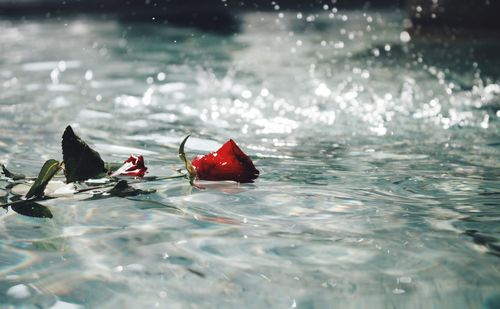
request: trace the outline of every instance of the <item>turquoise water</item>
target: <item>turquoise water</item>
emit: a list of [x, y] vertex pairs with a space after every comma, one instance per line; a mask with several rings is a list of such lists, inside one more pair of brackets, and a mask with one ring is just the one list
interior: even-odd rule
[[500, 99], [500, 42], [488, 32], [460, 37], [436, 33], [428, 37], [405, 32], [404, 13], [384, 11], [323, 11], [316, 14], [292, 12], [248, 13], [242, 15], [241, 32], [227, 36], [195, 29], [79, 17], [66, 20], [0, 20], [0, 161], [14, 170], [34, 176], [47, 158], [61, 159], [60, 136], [68, 123], [108, 161], [121, 162], [131, 153], [143, 153], [151, 175], [168, 175], [181, 165], [176, 155], [177, 146], [186, 134], [194, 134], [186, 147], [191, 156], [211, 151], [231, 137], [251, 156], [262, 175], [255, 184], [203, 183], [205, 190], [191, 190], [186, 179], [152, 182], [135, 186], [157, 189], [153, 195], [95, 200], [59, 199], [42, 202], [53, 213], [53, 219], [33, 218], [2, 209], [0, 216], [0, 307], [53, 308], [181, 308], [192, 307], [299, 308], [362, 307], [449, 308], [495, 308], [500, 306], [500, 188], [499, 135]]

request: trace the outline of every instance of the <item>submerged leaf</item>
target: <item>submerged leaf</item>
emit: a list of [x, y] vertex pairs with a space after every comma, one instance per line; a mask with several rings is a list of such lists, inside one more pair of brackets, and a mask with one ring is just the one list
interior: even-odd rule
[[157, 190], [145, 190], [137, 189], [129, 185], [126, 180], [120, 180], [112, 189], [107, 192], [111, 195], [120, 197], [133, 196], [139, 195], [142, 194], [147, 194], [155, 192]]
[[46, 161], [41, 170], [37, 178], [26, 195], [27, 200], [32, 197], [42, 197], [45, 189], [47, 185], [54, 175], [58, 172], [61, 167], [60, 162], [59, 161], [52, 159]]
[[62, 143], [63, 159], [65, 167], [65, 174], [67, 183], [78, 181], [83, 181], [92, 178], [98, 178], [107, 172], [104, 161], [100, 157], [99, 153], [91, 148], [79, 137], [75, 134], [70, 125], [65, 130], [62, 139]]
[[2, 173], [7, 177], [12, 179], [13, 180], [20, 180], [26, 178], [25, 175], [21, 174], [17, 174], [10, 172], [2, 163], [1, 165]]
[[11, 209], [17, 213], [23, 215], [32, 217], [43, 218], [52, 218], [53, 216], [51, 212], [47, 207], [32, 201], [27, 201], [23, 203], [19, 203], [12, 205], [11, 204]]
[[131, 186], [124, 180], [120, 180], [114, 187], [107, 192], [108, 193], [113, 196], [122, 197], [130, 196], [134, 196], [142, 194], [146, 194], [151, 193], [156, 191], [152, 190], [146, 190], [148, 191], [137, 189]]
[[130, 188], [133, 188], [129, 185], [128, 185], [127, 181], [123, 180], [120, 180], [113, 188], [108, 191], [111, 195], [113, 195], [126, 191], [126, 190], [130, 190]]

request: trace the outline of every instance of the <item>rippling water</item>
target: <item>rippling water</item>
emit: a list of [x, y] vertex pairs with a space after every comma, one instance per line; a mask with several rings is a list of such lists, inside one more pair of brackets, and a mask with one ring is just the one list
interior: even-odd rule
[[61, 159], [60, 136], [68, 123], [108, 161], [120, 162], [131, 153], [143, 153], [152, 175], [168, 175], [180, 164], [175, 153], [178, 144], [187, 133], [194, 133], [186, 148], [192, 155], [213, 150], [232, 137], [252, 156], [262, 175], [255, 184], [206, 183], [207, 190], [191, 190], [186, 180], [173, 180], [139, 185], [158, 190], [152, 195], [91, 201], [60, 199], [43, 202], [55, 216], [51, 219], [32, 218], [3, 210], [0, 216], [0, 304], [49, 308], [53, 306], [84, 307], [273, 307], [282, 308], [343, 307], [494, 308], [500, 306], [500, 222], [499, 195], [500, 42], [492, 35], [457, 37], [436, 34], [424, 38], [404, 31], [404, 13], [379, 11], [326, 11], [315, 14], [291, 12], [246, 13], [239, 34], [224, 36], [195, 29], [87, 18], [62, 20], [0, 21], [0, 161], [17, 171], [35, 175], [46, 158]]

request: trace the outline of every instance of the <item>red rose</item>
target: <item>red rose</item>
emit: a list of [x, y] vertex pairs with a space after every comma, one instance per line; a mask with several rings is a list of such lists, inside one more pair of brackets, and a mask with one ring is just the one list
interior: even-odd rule
[[121, 175], [125, 175], [135, 177], [143, 177], [147, 171], [147, 167], [145, 167], [144, 160], [142, 155], [131, 155], [124, 163], [124, 165], [114, 172], [113, 172], [111, 176], [114, 177]]
[[250, 183], [259, 176], [259, 172], [255, 167], [251, 159], [239, 148], [235, 142], [232, 139], [227, 142], [217, 151], [201, 156], [195, 157], [192, 161], [192, 167], [194, 165], [196, 177], [201, 180], [210, 180], [215, 181], [230, 180], [242, 183]]

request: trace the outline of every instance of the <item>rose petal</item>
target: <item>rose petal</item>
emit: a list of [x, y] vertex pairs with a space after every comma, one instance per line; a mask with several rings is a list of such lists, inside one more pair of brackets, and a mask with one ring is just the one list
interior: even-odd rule
[[218, 150], [203, 156], [198, 156], [193, 159], [192, 164], [196, 169], [197, 178], [201, 180], [212, 180], [216, 181], [229, 180], [245, 183], [253, 182], [253, 180], [257, 178], [260, 172], [255, 167], [251, 159], [239, 148], [235, 142], [232, 139], [227, 142]]
[[113, 177], [124, 175], [135, 177], [143, 177], [147, 171], [147, 167], [145, 167], [144, 160], [142, 155], [131, 155], [124, 163], [124, 165], [110, 175]]

